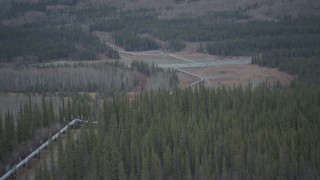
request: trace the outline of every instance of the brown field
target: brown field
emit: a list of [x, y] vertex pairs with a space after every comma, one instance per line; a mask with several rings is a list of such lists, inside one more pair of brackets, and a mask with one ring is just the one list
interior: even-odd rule
[[[217, 87], [222, 85], [231, 86], [246, 85], [250, 83], [254, 87], [263, 82], [280, 82], [281, 84], [288, 85], [295, 79], [295, 77], [284, 72], [282, 72], [274, 68], [260, 67], [256, 65], [240, 63], [244, 61], [251, 59], [251, 57], [241, 56], [216, 56], [197, 52], [197, 50], [200, 46], [200, 43], [186, 43], [186, 48], [179, 52], [171, 53], [179, 57], [201, 63], [209, 63], [208, 67], [199, 67], [179, 68], [181, 69], [200, 76], [204, 79], [204, 84], [209, 87]], [[132, 55], [124, 53], [120, 53], [121, 61], [125, 62], [129, 62], [133, 60], [141, 60], [145, 62], [152, 62], [163, 66], [163, 64], [174, 67], [175, 64], [192, 64], [192, 63], [169, 56], [161, 55], [162, 50], [158, 50], [154, 51], [135, 52], [136, 55]], [[177, 72], [179, 82], [178, 87], [183, 88], [194, 82], [199, 80], [199, 78], [181, 72]], [[226, 64], [209, 65], [215, 62], [228, 62]], [[166, 54], [170, 52], [163, 52]]]
[[[284, 72], [282, 72], [274, 68], [260, 67], [256, 65], [237, 63], [246, 60], [251, 59], [251, 57], [239, 56], [217, 56], [204, 53], [200, 53], [196, 51], [200, 46], [200, 43], [186, 43], [186, 48], [179, 52], [171, 53], [175, 55], [190, 60], [201, 63], [224, 62], [231, 63], [223, 65], [222, 64], [216, 65], [212, 65], [205, 67], [199, 67], [179, 68], [200, 76], [204, 79], [204, 85], [211, 87], [217, 87], [223, 85], [230, 86], [247, 85], [249, 82], [254, 87], [263, 82], [280, 82], [281, 84], [288, 85], [295, 79], [295, 77]], [[121, 61], [126, 62], [133, 60], [141, 60], [145, 62], [153, 62], [160, 65], [163, 64], [173, 65], [177, 63], [186, 64], [193, 64], [170, 56], [161, 56], [162, 49], [157, 51], [136, 52], [136, 55], [132, 55], [120, 53]], [[181, 72], [177, 72], [179, 82], [178, 87], [183, 88], [192, 83], [199, 80], [199, 78]]]
[[[216, 66], [201, 68], [183, 68], [187, 71], [202, 76], [204, 79], [204, 85], [211, 87], [217, 87], [223, 85], [231, 86], [236, 85], [245, 85], [251, 83], [253, 87], [263, 82], [279, 82], [282, 84], [290, 84], [294, 79], [294, 77], [283, 72], [281, 72], [276, 69], [272, 68], [260, 67], [256, 65], [247, 64], [249, 65], [224, 65]], [[191, 78], [187, 77], [183, 77], [179, 80], [182, 82], [188, 81]]]
[[177, 74], [179, 82], [178, 87], [183, 88], [189, 85], [189, 84], [198, 80], [198, 78], [191, 76], [181, 72], [177, 72]]

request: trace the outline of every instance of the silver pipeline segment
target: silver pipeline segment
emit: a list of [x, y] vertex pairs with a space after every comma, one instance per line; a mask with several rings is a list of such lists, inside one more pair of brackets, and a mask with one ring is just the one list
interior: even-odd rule
[[[48, 147], [49, 145], [49, 144], [58, 139], [61, 134], [65, 133], [68, 129], [72, 127], [76, 124], [85, 123], [89, 123], [89, 121], [85, 121], [80, 119], [74, 119], [61, 129], [56, 134], [51, 137], [45, 142], [32, 152], [25, 158], [15, 165], [0, 178], [0, 180], [5, 180], [9, 178], [16, 173], [16, 171], [25, 165], [27, 165], [31, 159], [40, 155], [41, 151]], [[99, 123], [96, 121], [95, 121], [90, 122], [95, 125]]]
[[186, 86], [186, 88], [190, 87], [204, 80], [203, 79], [201, 76], [200, 76], [186, 71], [178, 68], [174, 68], [177, 70], [181, 72], [185, 73], [189, 75], [194, 76], [198, 78], [199, 78], [199, 80], [192, 83]]

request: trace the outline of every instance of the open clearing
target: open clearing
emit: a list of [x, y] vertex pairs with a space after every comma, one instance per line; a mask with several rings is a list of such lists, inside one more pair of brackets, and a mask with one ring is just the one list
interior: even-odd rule
[[[290, 84], [294, 79], [294, 77], [284, 72], [281, 72], [276, 69], [256, 66], [251, 64], [251, 57], [240, 56], [236, 57], [230, 56], [226, 57], [222, 57], [201, 53], [186, 51], [171, 54], [167, 52], [155, 51], [147, 51], [144, 52], [129, 54], [125, 52], [121, 54], [121, 61], [128, 63], [133, 60], [141, 60], [150, 63], [154, 63], [163, 68], [178, 68], [202, 77], [206, 86], [211, 87], [217, 87], [222, 85], [231, 86], [246, 85], [250, 83], [254, 87], [263, 82], [279, 82], [282, 84]], [[185, 87], [191, 83], [200, 79], [198, 78], [178, 71], [178, 76], [179, 82], [178, 86], [182, 88]], [[194, 61], [190, 63], [188, 60]], [[177, 59], [173, 56], [179, 57]]]
[[[250, 83], [255, 86], [262, 82], [279, 82], [283, 84], [288, 84], [295, 79], [294, 77], [274, 69], [263, 67], [259, 67], [255, 65], [251, 65], [251, 57], [245, 56], [218, 56], [196, 52], [201, 46], [201, 42], [187, 42], [185, 48], [179, 52], [173, 53], [163, 50], [155, 50], [139, 52], [129, 52], [118, 46], [114, 45], [114, 41], [109, 33], [101, 32], [94, 32], [95, 34], [100, 40], [108, 45], [117, 49], [120, 55], [120, 61], [129, 65], [134, 60], [140, 60], [152, 64], [156, 64], [160, 67], [165, 68], [171, 68], [185, 70], [194, 74], [202, 77], [206, 86], [215, 87], [222, 85], [226, 85], [230, 86], [243, 84], [244, 85]], [[184, 88], [190, 84], [199, 80], [199, 78], [178, 71], [179, 87]]]
[[[279, 82], [282, 84], [288, 84], [295, 79], [286, 73], [278, 71], [277, 69], [273, 69], [250, 64], [244, 65], [224, 65], [214, 66], [202, 68], [183, 68], [187, 71], [201, 76], [204, 78], [204, 84], [209, 87], [217, 87], [223, 85], [231, 86], [236, 85], [247, 85], [249, 82], [254, 87], [260, 83], [265, 82]], [[181, 82], [186, 81], [182, 77]]]

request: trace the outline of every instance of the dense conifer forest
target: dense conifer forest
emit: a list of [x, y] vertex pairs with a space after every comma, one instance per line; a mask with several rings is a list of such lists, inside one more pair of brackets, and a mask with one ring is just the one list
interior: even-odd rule
[[[4, 174], [7, 164], [11, 167], [74, 118], [79, 117], [90, 122], [97, 121], [99, 126], [89, 123], [80, 127], [76, 136], [73, 130], [67, 132], [65, 144], [60, 138], [54, 146], [58, 146], [58, 153], [52, 158], [50, 163], [44, 163], [36, 171], [35, 179], [199, 179], [319, 179], [320, 157], [320, 17], [283, 17], [276, 20], [252, 20], [250, 16], [240, 10], [216, 12], [194, 17], [158, 18], [157, 11], [144, 9], [123, 11], [114, 7], [77, 6], [78, 0], [43, 0], [36, 3], [11, 3], [0, 12], [0, 19], [4, 22], [0, 26], [0, 93], [23, 93], [30, 98], [17, 106], [18, 114], [9, 109], [0, 116], [0, 174]], [[71, 65], [45, 64], [50, 61], [62, 60], [96, 60], [103, 56], [112, 59], [120, 59], [117, 51], [95, 35], [95, 32], [107, 33], [115, 44], [129, 51], [140, 51], [161, 49], [165, 51], [182, 51], [188, 42], [199, 42], [202, 46], [196, 51], [220, 56], [241, 55], [252, 56], [252, 64], [281, 69], [297, 78], [289, 85], [263, 83], [254, 88], [249, 86], [208, 88], [201, 84], [197, 87], [182, 89], [177, 88], [178, 79], [175, 71], [162, 69], [139, 61], [133, 61], [129, 67], [119, 62], [90, 64], [82, 63]], [[139, 94], [133, 98], [128, 96], [129, 92], [139, 84], [139, 76], [147, 79]], [[37, 11], [39, 20], [19, 21], [30, 11]], [[34, 102], [30, 93], [42, 96], [41, 103]], [[58, 105], [53, 103], [53, 96], [60, 98]], [[95, 97], [90, 96], [89, 92], [97, 93]], [[44, 63], [34, 65], [29, 63]]]
[[[0, 91], [5, 94], [1, 94], [0, 99], [4, 100], [3, 96], [8, 96], [4, 93], [9, 93], [17, 95], [22, 92], [28, 101], [18, 101], [16, 109], [8, 109], [0, 115], [0, 169], [1, 175], [5, 170], [5, 166], [13, 167], [20, 159], [25, 157], [33, 150], [64, 126], [72, 119], [76, 117], [88, 119], [97, 118], [96, 112], [99, 108], [101, 103], [100, 99], [109, 99], [115, 96], [124, 96], [134, 88], [140, 80], [138, 74], [143, 74], [147, 77], [144, 88], [149, 90], [156, 89], [172, 89], [176, 87], [177, 83], [177, 78], [175, 72], [158, 68], [154, 65], [150, 66], [148, 64], [138, 61], [133, 62], [130, 68], [124, 64], [117, 61], [113, 63], [80, 63], [71, 65], [47, 64], [42, 64], [31, 66], [20, 66], [13, 68], [0, 68]], [[94, 99], [89, 94], [89, 92], [97, 94]], [[41, 96], [41, 102], [36, 102], [37, 96]], [[58, 99], [58, 102], [53, 102], [53, 98]], [[2, 101], [1, 106], [7, 106]]]
[[119, 58], [118, 53], [111, 48], [104, 45], [96, 38], [90, 36], [78, 29], [79, 27], [63, 29], [18, 28], [11, 28], [0, 25], [0, 61], [10, 63], [33, 63], [44, 62], [49, 60], [53, 60], [69, 58], [79, 60], [93, 60], [98, 59], [98, 54], [103, 54], [111, 58]]
[[249, 86], [244, 89], [242, 87], [210, 89], [201, 86], [193, 90], [176, 90], [173, 94], [163, 91], [144, 93], [131, 102], [125, 97], [119, 97], [112, 100], [105, 99], [99, 114], [99, 125], [96, 130], [90, 125], [82, 129], [79, 137], [75, 141], [70, 133], [68, 136], [66, 147], [60, 147], [58, 161], [53, 171], [43, 169], [38, 171], [38, 178], [71, 179], [84, 178], [89, 179], [221, 179], [315, 179], [319, 176], [320, 156], [319, 158], [320, 144], [317, 137], [319, 136], [320, 100], [319, 88], [297, 87], [295, 88], [264, 84], [253, 90]]

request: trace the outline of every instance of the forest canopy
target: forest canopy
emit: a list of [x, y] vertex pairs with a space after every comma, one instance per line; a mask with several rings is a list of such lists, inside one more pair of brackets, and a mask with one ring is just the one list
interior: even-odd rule
[[131, 102], [126, 97], [120, 97], [110, 101], [105, 99], [99, 114], [99, 124], [95, 134], [92, 125], [82, 129], [80, 135], [75, 141], [69, 133], [66, 146], [59, 145], [59, 154], [57, 167], [50, 171], [42, 167], [37, 174], [39, 179], [46, 177], [52, 177], [56, 179], [102, 179], [106, 178], [115, 179], [244, 179], [292, 179], [315, 178], [319, 177], [320, 158], [319, 156], [320, 144], [316, 137], [319, 137], [320, 115], [318, 111], [320, 107], [319, 94], [319, 86], [312, 89], [305, 87], [294, 88], [268, 85], [264, 84], [253, 90], [249, 87], [208, 89], [202, 86], [194, 90], [178, 90], [173, 94], [163, 91], [151, 93], [144, 93]]
[[79, 60], [89, 60], [98, 59], [98, 54], [103, 54], [111, 58], [120, 58], [116, 51], [102, 43], [96, 38], [83, 32], [77, 28], [54, 29], [44, 28], [16, 28], [1, 26], [0, 24], [0, 62], [6, 62], [27, 63], [44, 62], [50, 60], [67, 58]]
[[[259, 5], [233, 11], [211, 12], [202, 16], [188, 17], [183, 14], [174, 18], [160, 18], [157, 11], [144, 9], [123, 11], [120, 7], [103, 6], [99, 7], [83, 6], [79, 0], [42, 0], [36, 3], [13, 3], [0, 12], [1, 23], [0, 28], [0, 91], [6, 93], [25, 93], [29, 100], [18, 105], [18, 114], [9, 110], [0, 115], [0, 172], [3, 173], [6, 165], [13, 165], [48, 138], [75, 117], [80, 117], [89, 121], [98, 121], [98, 127], [90, 123], [81, 126], [75, 139], [73, 130], [67, 132], [65, 143], [60, 139], [57, 143], [58, 151], [54, 161], [51, 157], [51, 169], [46, 162], [36, 172], [36, 179], [298, 179], [318, 179], [320, 166], [320, 85], [320, 17], [281, 18], [274, 20], [255, 20], [249, 15], [242, 12]], [[197, 52], [221, 56], [252, 56], [252, 63], [284, 71], [296, 77], [294, 83], [286, 85], [262, 83], [254, 88], [250, 85], [238, 87], [221, 87], [210, 89], [201, 84], [195, 88], [177, 89], [178, 77], [174, 70], [166, 70], [135, 60], [129, 67], [118, 62], [89, 64], [82, 63], [73, 65], [46, 65], [47, 61], [62, 60], [120, 59], [119, 53], [108, 45], [113, 43], [129, 51], [159, 50], [180, 51], [186, 47], [186, 42], [193, 42], [201, 44]], [[28, 92], [42, 97], [41, 102], [34, 102]], [[35, 16], [23, 21], [23, 17], [29, 13]], [[130, 94], [140, 88], [140, 94], [135, 96]], [[59, 103], [54, 104], [53, 97], [60, 98]], [[97, 36], [102, 31], [103, 39]], [[184, 1], [176, 0], [178, 5]], [[168, 10], [172, 7], [161, 7]]]

